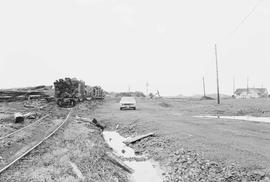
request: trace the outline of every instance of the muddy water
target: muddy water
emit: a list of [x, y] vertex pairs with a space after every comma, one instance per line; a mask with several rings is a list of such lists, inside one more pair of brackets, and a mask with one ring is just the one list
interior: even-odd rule
[[262, 117], [246, 116], [218, 116], [206, 115], [204, 116], [195, 116], [193, 117], [208, 118], [224, 119], [240, 120], [249, 121], [259, 122], [263, 122], [270, 123], [270, 117]]
[[[117, 132], [113, 131], [103, 131], [103, 136], [105, 140], [112, 149], [117, 156], [123, 157], [126, 159], [130, 158], [129, 159], [124, 161], [125, 164], [132, 168], [135, 172], [131, 175], [130, 180], [132, 182], [162, 182], [162, 179], [159, 171], [161, 171], [157, 162], [152, 161], [148, 160], [144, 161], [136, 161], [136, 158], [140, 158], [143, 156], [136, 156], [134, 150], [123, 143], [127, 138], [125, 138], [118, 134]], [[132, 159], [131, 161], [130, 159], [131, 157]]]

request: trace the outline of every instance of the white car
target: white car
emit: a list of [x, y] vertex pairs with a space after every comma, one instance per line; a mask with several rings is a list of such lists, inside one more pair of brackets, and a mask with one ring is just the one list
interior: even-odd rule
[[120, 101], [120, 110], [125, 109], [132, 109], [136, 110], [136, 101], [134, 97], [122, 97]]

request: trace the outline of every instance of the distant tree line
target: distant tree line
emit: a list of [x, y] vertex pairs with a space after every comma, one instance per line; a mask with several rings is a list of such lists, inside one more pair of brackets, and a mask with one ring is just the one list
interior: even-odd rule
[[146, 97], [144, 93], [142, 92], [136, 91], [134, 92], [124, 92], [116, 93], [116, 95], [114, 96], [119, 97], [131, 96], [134, 97]]

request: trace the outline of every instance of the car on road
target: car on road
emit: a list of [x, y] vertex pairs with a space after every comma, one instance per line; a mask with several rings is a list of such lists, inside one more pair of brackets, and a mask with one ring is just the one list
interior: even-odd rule
[[131, 109], [136, 110], [136, 101], [134, 97], [122, 97], [120, 101], [120, 110], [127, 109]]

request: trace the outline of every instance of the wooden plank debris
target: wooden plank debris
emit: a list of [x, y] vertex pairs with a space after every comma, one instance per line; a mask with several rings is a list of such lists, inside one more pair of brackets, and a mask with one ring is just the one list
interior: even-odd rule
[[109, 161], [110, 161], [114, 164], [120, 167], [129, 173], [134, 173], [134, 170], [121, 161], [118, 157], [117, 159], [117, 156], [114, 155], [108, 152], [107, 151], [106, 155]]
[[29, 97], [34, 95], [36, 99], [37, 98], [43, 98], [48, 97], [45, 92], [41, 91], [29, 91], [13, 90], [0, 90], [0, 102], [18, 101], [27, 100]]
[[25, 117], [24, 116], [23, 114], [19, 113], [14, 113], [14, 117], [15, 121], [13, 122], [17, 123], [21, 123], [24, 122]]
[[146, 138], [150, 136], [154, 136], [156, 134], [152, 133], [149, 133], [147, 134], [135, 137], [134, 138], [125, 140], [123, 143], [128, 144], [126, 145], [134, 143], [144, 138]]
[[31, 112], [25, 114], [19, 113], [14, 113], [14, 118], [15, 122], [14, 120], [15, 123], [20, 123], [24, 122], [25, 117], [26, 118], [31, 119], [35, 119], [37, 117], [37, 113]]
[[103, 131], [106, 127], [105, 125], [99, 122], [94, 118], [92, 120], [88, 118], [84, 118], [82, 117], [76, 116], [76, 119], [81, 120], [81, 121], [89, 123], [94, 125], [99, 128]]
[[69, 162], [70, 164], [73, 170], [73, 171], [77, 176], [80, 180], [84, 181], [85, 178], [78, 167], [77, 166], [76, 164], [70, 161]]

